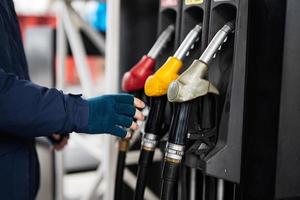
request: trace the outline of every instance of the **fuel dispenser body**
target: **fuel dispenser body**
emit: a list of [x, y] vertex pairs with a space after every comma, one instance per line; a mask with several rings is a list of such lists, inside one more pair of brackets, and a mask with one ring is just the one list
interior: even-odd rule
[[[183, 62], [173, 59], [173, 66], [181, 66], [176, 77], [160, 78], [167, 83], [161, 88], [153, 82], [146, 102], [158, 113], [164, 109], [158, 121], [162, 121], [152, 132], [160, 131], [164, 133], [158, 137], [146, 136], [144, 142], [155, 140], [153, 148], [160, 144], [161, 150], [165, 155], [163, 168], [160, 163], [152, 163], [148, 170], [151, 180], [147, 180], [147, 186], [159, 197], [161, 191], [161, 199], [178, 199], [237, 200], [241, 199], [250, 200], [299, 198], [299, 173], [297, 169], [297, 153], [299, 141], [296, 135], [299, 122], [295, 120], [299, 114], [296, 109], [300, 102], [298, 92], [293, 91], [299, 70], [295, 67], [299, 56], [293, 54], [300, 48], [292, 42], [298, 41], [294, 35], [298, 33], [296, 20], [299, 15], [300, 6], [297, 0], [282, 1], [278, 0], [269, 1], [265, 0], [161, 0], [156, 2], [158, 12], [154, 34], [160, 33], [171, 24], [175, 24], [175, 32], [172, 44], [167, 47], [163, 54], [157, 61], [154, 71], [158, 72], [169, 56], [173, 55], [191, 29], [201, 23], [201, 37], [194, 44], [191, 51], [187, 51]], [[211, 62], [207, 63], [199, 58], [205, 51], [218, 31], [229, 22], [234, 25], [234, 31], [227, 36], [218, 50], [212, 54]], [[182, 79], [179, 85], [173, 84], [170, 80], [176, 79], [186, 72], [189, 66], [194, 66], [195, 71], [190, 74], [197, 74], [197, 70], [203, 70], [202, 78], [190, 83], [201, 87], [187, 87], [192, 78]], [[166, 96], [166, 89], [177, 91], [179, 87], [184, 87], [184, 92], [179, 95], [175, 92]], [[179, 126], [172, 126], [173, 122], [178, 122]], [[163, 101], [154, 98], [163, 96]], [[160, 89], [159, 95], [154, 94]], [[194, 92], [202, 95], [192, 95]]]

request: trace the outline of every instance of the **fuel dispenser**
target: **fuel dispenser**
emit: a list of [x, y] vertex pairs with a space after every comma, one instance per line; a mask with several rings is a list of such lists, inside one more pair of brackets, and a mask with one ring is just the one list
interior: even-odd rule
[[[208, 46], [202, 55], [205, 55], [209, 50], [212, 55], [212, 60], [209, 66], [205, 79], [217, 89], [218, 93], [209, 94], [202, 98], [193, 100], [194, 105], [190, 114], [189, 128], [187, 130], [187, 139], [184, 162], [187, 166], [199, 170], [202, 174], [196, 176], [197, 188], [202, 187], [201, 194], [191, 189], [190, 197], [200, 196], [206, 199], [217, 199], [219, 200], [233, 198], [236, 185], [240, 183], [241, 161], [244, 105], [246, 65], [247, 24], [248, 12], [248, 1], [230, 0], [223, 1], [210, 1], [210, 5], [206, 7], [209, 11], [209, 23], [203, 28], [208, 30], [207, 35], [209, 43], [213, 43], [219, 32], [226, 23], [230, 21], [230, 27], [235, 27], [235, 32], [225, 37], [223, 43], [216, 53]], [[176, 115], [173, 115], [173, 121]]]
[[[147, 183], [147, 174], [152, 177], [148, 186], [156, 192], [161, 183], [155, 179], [158, 173], [162, 175], [161, 199], [184, 199], [229, 200], [247, 199], [251, 200], [293, 199], [298, 197], [299, 174], [297, 170], [299, 141], [296, 135], [299, 122], [295, 120], [299, 113], [297, 109], [299, 95], [294, 88], [298, 71], [295, 53], [298, 48], [297, 41], [299, 9], [297, 0], [280, 1], [256, 0], [251, 1], [245, 0], [161, 0], [156, 2], [159, 8], [158, 32], [161, 32], [171, 24], [175, 25], [174, 43], [168, 46], [163, 56], [158, 59], [154, 75], [148, 79], [145, 89], [151, 109], [143, 137], [135, 199], [143, 199], [145, 187]], [[201, 36], [184, 55], [184, 64], [173, 58], [169, 59], [167, 65], [173, 64], [175, 69], [170, 75], [164, 64], [166, 57], [172, 55], [189, 33], [197, 25], [201, 25]], [[162, 174], [159, 166], [150, 167], [155, 149], [158, 143], [162, 146], [161, 137], [168, 142], [166, 148], [162, 150], [165, 154]], [[168, 87], [168, 99], [165, 94]], [[157, 84], [162, 80], [163, 84]]]

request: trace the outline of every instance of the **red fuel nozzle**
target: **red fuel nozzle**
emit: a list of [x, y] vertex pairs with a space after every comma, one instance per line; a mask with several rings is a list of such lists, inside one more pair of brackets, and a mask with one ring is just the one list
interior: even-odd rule
[[153, 72], [156, 62], [155, 60], [148, 56], [143, 56], [141, 60], [128, 72], [125, 73], [122, 80], [122, 90], [127, 92], [131, 92], [143, 89], [146, 80]]
[[132, 92], [143, 89], [146, 80], [153, 72], [156, 63], [156, 59], [159, 54], [167, 44], [171, 38], [172, 35], [174, 31], [174, 25], [169, 25], [161, 34], [158, 38], [153, 46], [147, 55], [143, 56], [141, 60], [129, 71], [124, 74], [122, 82], [122, 90], [126, 92]]

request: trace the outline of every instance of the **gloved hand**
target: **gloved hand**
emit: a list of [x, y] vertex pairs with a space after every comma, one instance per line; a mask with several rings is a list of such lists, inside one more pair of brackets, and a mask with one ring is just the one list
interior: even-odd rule
[[53, 135], [48, 137], [49, 140], [52, 145], [52, 149], [58, 151], [62, 150], [68, 143], [69, 138], [69, 134], [62, 134], [64, 135], [57, 134], [53, 134]]
[[88, 98], [89, 112], [88, 129], [86, 132], [91, 134], [102, 133], [109, 133], [116, 136], [121, 137], [130, 137], [127, 132], [124, 128], [130, 128], [134, 130], [138, 129], [138, 126], [133, 120], [134, 117], [138, 120], [144, 120], [143, 114], [135, 108], [144, 108], [145, 104], [140, 100], [128, 94], [117, 94], [115, 95], [105, 95], [89, 99]]

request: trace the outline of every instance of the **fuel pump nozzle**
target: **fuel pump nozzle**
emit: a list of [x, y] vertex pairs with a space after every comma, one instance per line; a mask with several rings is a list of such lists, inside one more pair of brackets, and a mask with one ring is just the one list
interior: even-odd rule
[[144, 55], [140, 61], [128, 72], [124, 74], [122, 81], [122, 87], [123, 91], [130, 92], [131, 92], [143, 89], [146, 80], [153, 72], [154, 68], [156, 64], [156, 60], [159, 55], [166, 46], [169, 41], [170, 41], [175, 29], [173, 25], [169, 25], [161, 34], [158, 38], [153, 46], [150, 50], [147, 55]]
[[228, 22], [218, 31], [209, 44], [199, 59], [194, 61], [190, 67], [184, 72], [181, 75], [178, 79], [171, 83], [168, 89], [168, 100], [171, 102], [185, 102], [207, 94], [208, 93], [219, 94], [217, 88], [208, 81], [204, 79], [207, 73], [208, 69], [208, 65], [212, 59], [226, 39], [228, 35], [234, 30], [234, 26], [233, 22]]
[[[169, 25], [160, 35], [151, 49], [148, 54], [143, 56], [141, 60], [135, 65], [134, 65], [130, 71], [125, 73], [122, 80], [122, 90], [125, 92], [129, 92], [140, 98], [143, 96], [141, 91], [144, 87], [145, 82], [148, 77], [153, 73], [154, 68], [156, 64], [156, 60], [159, 55], [166, 46], [171, 39], [175, 29], [173, 25]], [[129, 139], [120, 139], [119, 142], [119, 149], [117, 165], [115, 185], [115, 189], [114, 200], [122, 200], [123, 196], [122, 197], [123, 181], [123, 176], [125, 165], [126, 154], [128, 150], [129, 146]]]
[[161, 194], [161, 200], [170, 200], [174, 198], [174, 192], [177, 185], [178, 174], [184, 153], [185, 146], [188, 129], [190, 115], [192, 107], [192, 100], [210, 93], [219, 94], [218, 90], [208, 81], [204, 79], [208, 71], [208, 65], [229, 34], [234, 31], [234, 24], [231, 20], [223, 26], [216, 34], [209, 44], [208, 46], [199, 59], [194, 61], [191, 66], [174, 81], [170, 85], [168, 92], [168, 100], [171, 102], [176, 102], [174, 105], [174, 111], [169, 134], [168, 144], [167, 142], [162, 178], [163, 176], [163, 180]]
[[164, 132], [161, 130], [164, 119], [164, 115], [167, 98], [166, 96], [169, 84], [178, 77], [179, 71], [183, 65], [182, 61], [188, 52], [200, 36], [201, 31], [202, 27], [200, 25], [196, 25], [188, 34], [176, 52], [173, 57], [169, 57], [168, 59], [156, 73], [149, 77], [146, 81], [144, 90], [146, 95], [151, 98], [150, 101], [150, 110], [148, 118], [146, 122], [142, 143], [141, 152], [139, 162], [138, 176], [134, 198], [136, 200], [143, 200], [147, 179], [147, 174], [148, 168], [152, 163], [153, 158], [155, 149], [159, 140], [163, 136]]
[[175, 53], [173, 57], [169, 57], [168, 59], [160, 69], [153, 75], [148, 78], [145, 84], [145, 93], [146, 95], [151, 97], [162, 96], [166, 94], [167, 94], [168, 87], [171, 82], [176, 79], [179, 75], [178, 76], [179, 71], [183, 65], [182, 61], [193, 45], [199, 38], [199, 33], [200, 33], [202, 29], [201, 25], [196, 25], [188, 34]]

